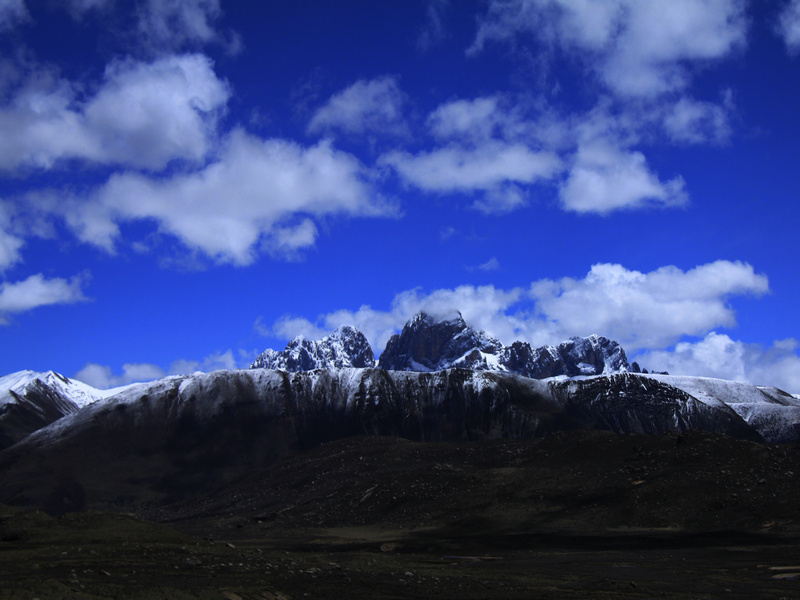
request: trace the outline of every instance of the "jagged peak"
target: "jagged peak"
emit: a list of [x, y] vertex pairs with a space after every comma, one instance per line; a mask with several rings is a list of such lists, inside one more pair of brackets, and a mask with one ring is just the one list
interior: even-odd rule
[[405, 327], [412, 326], [418, 323], [424, 322], [433, 324], [440, 323], [447, 323], [456, 322], [465, 326], [467, 325], [461, 312], [456, 310], [447, 309], [442, 311], [435, 311], [425, 310], [417, 312], [406, 324]]
[[283, 351], [268, 349], [261, 353], [251, 364], [249, 368], [265, 368], [296, 372], [323, 368], [366, 367], [374, 366], [374, 355], [367, 339], [359, 330], [350, 325], [341, 325], [330, 334], [318, 340], [311, 340], [301, 335], [295, 337], [287, 345]]

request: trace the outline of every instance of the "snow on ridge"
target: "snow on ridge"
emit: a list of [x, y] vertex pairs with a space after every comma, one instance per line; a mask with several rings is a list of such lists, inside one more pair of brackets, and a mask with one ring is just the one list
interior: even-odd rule
[[109, 395], [109, 391], [99, 390], [78, 380], [70, 379], [54, 371], [40, 372], [25, 370], [0, 377], [0, 406], [17, 400], [15, 395], [24, 396], [28, 387], [38, 381], [56, 391], [73, 402], [80, 408], [93, 403]]

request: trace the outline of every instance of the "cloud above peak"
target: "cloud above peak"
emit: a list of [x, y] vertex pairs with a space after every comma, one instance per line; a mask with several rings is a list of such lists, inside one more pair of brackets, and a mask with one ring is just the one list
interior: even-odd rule
[[312, 336], [321, 332], [328, 332], [343, 324], [353, 325], [365, 334], [376, 352], [380, 352], [392, 334], [400, 330], [407, 320], [420, 311], [439, 313], [460, 311], [470, 325], [498, 337], [508, 345], [516, 340], [528, 341], [535, 346], [557, 343], [572, 336], [603, 335], [618, 341], [629, 351], [667, 348], [685, 336], [702, 336], [716, 328], [736, 326], [736, 313], [729, 303], [730, 297], [742, 295], [763, 295], [769, 291], [768, 277], [758, 273], [747, 263], [721, 260], [684, 271], [674, 266], [667, 266], [648, 272], [631, 270], [619, 264], [601, 263], [593, 265], [584, 278], [543, 279], [532, 282], [528, 288], [499, 289], [494, 286], [462, 286], [425, 293], [418, 289], [405, 291], [395, 296], [388, 311], [380, 311], [364, 305], [356, 311], [340, 310], [323, 315], [312, 321], [302, 317], [285, 317], [276, 322], [272, 331], [289, 339], [300, 333]]

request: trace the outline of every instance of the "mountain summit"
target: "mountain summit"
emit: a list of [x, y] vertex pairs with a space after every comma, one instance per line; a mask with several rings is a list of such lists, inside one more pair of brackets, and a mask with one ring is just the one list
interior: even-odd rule
[[[380, 369], [398, 371], [431, 372], [454, 368], [484, 371], [506, 371], [537, 379], [559, 376], [594, 375], [632, 371], [624, 350], [617, 342], [601, 336], [574, 337], [557, 345], [534, 348], [527, 342], [517, 341], [505, 347], [500, 340], [467, 324], [460, 312], [442, 317], [420, 312], [407, 322], [400, 333], [391, 337], [377, 364]], [[343, 326], [317, 342], [299, 336], [290, 341], [283, 351], [266, 350], [251, 364], [251, 368], [264, 368], [295, 372], [333, 368], [366, 368], [377, 366], [373, 352], [365, 336], [352, 326]]]
[[381, 369], [407, 371], [435, 371], [456, 367], [477, 370], [498, 370], [497, 358], [503, 347], [502, 343], [497, 339], [468, 326], [460, 312], [448, 319], [438, 319], [421, 311], [405, 325], [401, 333], [392, 336], [380, 357], [378, 365]]
[[365, 336], [354, 327], [343, 325], [331, 334], [318, 341], [309, 340], [301, 336], [296, 337], [288, 343], [285, 349], [279, 352], [268, 348], [254, 360], [249, 368], [260, 368], [277, 369], [289, 372], [297, 372], [328, 368], [360, 368], [373, 367], [375, 363], [374, 354]]
[[529, 343], [517, 341], [506, 347], [496, 338], [470, 327], [460, 314], [446, 319], [437, 319], [425, 313], [419, 313], [405, 325], [401, 333], [392, 336], [380, 358], [378, 367], [389, 370], [434, 371], [450, 368], [508, 371], [536, 379], [558, 376], [594, 375], [629, 371], [630, 367], [623, 348], [616, 342], [601, 336], [574, 337], [555, 346], [545, 346], [534, 349]]

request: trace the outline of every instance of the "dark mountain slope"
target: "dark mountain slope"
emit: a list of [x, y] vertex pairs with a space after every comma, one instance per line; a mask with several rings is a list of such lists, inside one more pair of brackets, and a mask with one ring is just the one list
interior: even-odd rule
[[628, 374], [578, 382], [543, 382], [505, 373], [452, 370], [433, 373], [392, 372], [379, 369], [348, 369], [290, 374], [258, 369], [174, 377], [130, 388], [118, 396], [93, 404], [34, 434], [0, 454], [0, 502], [47, 507], [52, 513], [90, 506], [170, 501], [211, 490], [254, 468], [332, 440], [357, 435], [388, 435], [423, 441], [462, 441], [509, 437], [530, 439], [562, 430], [602, 428], [621, 433], [656, 433], [701, 427], [745, 439], [760, 440], [760, 436], [727, 406], [711, 407], [670, 386]]

